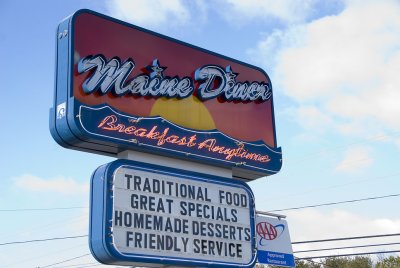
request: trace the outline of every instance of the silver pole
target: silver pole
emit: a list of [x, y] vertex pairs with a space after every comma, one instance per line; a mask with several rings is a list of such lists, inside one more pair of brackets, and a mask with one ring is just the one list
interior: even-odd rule
[[278, 219], [285, 218], [286, 218], [286, 215], [277, 214], [268, 212], [260, 211], [256, 210], [256, 214], [264, 215], [266, 216], [277, 217]]

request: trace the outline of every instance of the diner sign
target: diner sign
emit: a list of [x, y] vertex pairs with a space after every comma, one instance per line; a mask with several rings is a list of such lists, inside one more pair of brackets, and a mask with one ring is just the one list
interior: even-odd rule
[[281, 150], [276, 141], [273, 105], [272, 85], [268, 76], [262, 69], [144, 29], [88, 10], [80, 10], [60, 24], [57, 31], [57, 54], [56, 87], [54, 103], [50, 116], [50, 126], [53, 137], [61, 145], [69, 148], [114, 156], [125, 150], [133, 150], [193, 161], [233, 169], [233, 175], [242, 179], [252, 179], [277, 173], [282, 165]]
[[96, 169], [91, 181], [90, 232], [90, 246], [93, 256], [99, 261], [106, 264], [146, 266], [151, 263], [153, 267], [163, 267], [167, 265], [175, 265], [205, 267], [253, 267], [256, 259], [255, 242], [255, 221], [254, 199], [251, 189], [245, 183], [193, 172], [140, 163], [126, 160], [118, 160]]

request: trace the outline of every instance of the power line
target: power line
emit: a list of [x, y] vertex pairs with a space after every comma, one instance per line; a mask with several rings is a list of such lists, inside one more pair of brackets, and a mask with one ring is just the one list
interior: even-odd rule
[[77, 259], [87, 256], [91, 255], [88, 253], [80, 256], [79, 256], [64, 260], [59, 262], [44, 266], [40, 266], [36, 268], [45, 268], [54, 266], [58, 264], [60, 264], [71, 261]]
[[72, 239], [86, 237], [89, 235], [80, 235], [78, 236], [74, 236], [58, 237], [42, 239], [29, 240], [23, 241], [17, 241], [2, 243], [0, 243], [0, 246], [15, 244], [21, 244], [28, 243], [41, 242], [57, 240]]
[[317, 249], [307, 250], [295, 251], [292, 253], [299, 253], [310, 252], [325, 251], [330, 250], [347, 249], [359, 248], [368, 247], [382, 246], [395, 245], [399, 245], [400, 243], [396, 242], [397, 243], [391, 243], [373, 244], [366, 245], [350, 246], [345, 247], [327, 248]]
[[300, 196], [311, 193], [317, 191], [322, 191], [329, 190], [334, 188], [338, 188], [347, 186], [373, 180], [381, 180], [393, 177], [398, 176], [400, 175], [400, 172], [396, 172], [391, 174], [380, 176], [365, 178], [342, 184], [331, 185], [326, 187], [322, 187], [314, 188], [304, 192], [297, 192], [294, 194], [285, 195], [281, 195], [281, 197], [273, 198], [267, 198], [267, 200], [273, 200], [284, 199], [284, 198]]
[[96, 262], [85, 262], [87, 263], [82, 263], [66, 265], [59, 266], [53, 267], [56, 268], [65, 268], [80, 267], [80, 268], [84, 267], [88, 267], [96, 265], [103, 265], [103, 264]]
[[[81, 215], [77, 217], [70, 217], [66, 218], [62, 217], [57, 218], [58, 220], [54, 222], [51, 222], [47, 224], [42, 224], [38, 226], [36, 224], [36, 226], [32, 224], [29, 229], [24, 229], [19, 231], [11, 232], [6, 233], [8, 234], [2, 235], [0, 237], [0, 241], [9, 240], [10, 237], [16, 237], [17, 235], [21, 235], [34, 233], [38, 235], [40, 234], [44, 234], [42, 230], [44, 230], [46, 234], [50, 229], [59, 228], [65, 225], [65, 224], [85, 220], [87, 219], [87, 215]], [[59, 224], [62, 223], [64, 224]]]
[[375, 197], [371, 197], [359, 199], [350, 200], [334, 202], [318, 204], [314, 205], [310, 205], [306, 206], [289, 208], [273, 210], [267, 211], [270, 212], [278, 212], [292, 210], [296, 210], [308, 208], [313, 208], [317, 207], [334, 205], [347, 203], [351, 203], [365, 201], [380, 199], [392, 197], [396, 197], [400, 196], [400, 194], [390, 194], [392, 195], [379, 196]]
[[400, 135], [400, 130], [395, 130], [395, 131], [391, 133], [388, 135], [384, 134], [380, 134], [372, 136], [363, 140], [361, 140], [346, 144], [335, 146], [337, 147], [325, 148], [320, 150], [316, 152], [311, 153], [298, 159], [293, 159], [298, 161], [295, 161], [292, 163], [295, 164], [300, 163], [306, 160], [311, 159], [318, 156], [318, 155], [326, 153], [330, 151], [335, 151], [349, 148], [359, 144], [368, 143], [374, 141], [382, 140], [386, 138], [390, 135], [393, 137], [396, 137]]
[[0, 209], [0, 212], [13, 212], [30, 211], [41, 211], [58, 210], [63, 210], [80, 209], [85, 209], [89, 207], [84, 207], [80, 206], [82, 207], [64, 207], [46, 208], [30, 208], [12, 209]]
[[298, 244], [315, 243], [324, 242], [337, 241], [348, 240], [361, 239], [374, 238], [381, 237], [400, 236], [400, 233], [394, 233], [392, 234], [388, 234], [374, 235], [362, 236], [352, 237], [334, 238], [328, 239], [316, 240], [304, 241], [292, 242], [292, 244]]
[[314, 259], [325, 258], [338, 257], [355, 256], [368, 255], [383, 254], [392, 253], [396, 253], [400, 252], [400, 250], [393, 250], [391, 251], [378, 251], [374, 252], [356, 253], [342, 254], [334, 255], [318, 256], [310, 257], [296, 258], [300, 260]]
[[22, 263], [25, 263], [29, 261], [32, 263], [34, 260], [39, 259], [43, 259], [48, 260], [49, 256], [53, 256], [56, 254], [60, 253], [60, 252], [65, 254], [66, 253], [71, 250], [75, 250], [84, 246], [87, 247], [87, 240], [86, 243], [81, 243], [77, 245], [75, 245], [71, 247], [65, 248], [62, 247], [55, 251], [48, 251], [47, 250], [45, 254], [34, 254], [34, 256], [31, 256], [27, 258], [20, 258], [16, 259], [11, 263], [6, 264], [4, 267], [14, 266], [21, 267], [23, 266]]
[[[337, 241], [346, 240], [363, 239], [370, 238], [385, 237], [396, 236], [400, 236], [400, 233], [392, 233], [394, 234], [389, 234], [371, 235], [365, 236], [349, 237], [335, 238], [316, 240], [302, 241], [292, 242], [292, 244], [298, 244], [315, 243], [324, 242]], [[32, 243], [37, 242], [41, 242], [57, 240], [71, 239], [87, 237], [89, 235], [77, 235], [79, 236], [74, 236], [56, 237], [52, 238], [40, 239], [21, 241], [17, 241], [2, 243], [0, 243], [0, 246], [6, 245], [17, 244]]]
[[[400, 196], [400, 194], [394, 194], [390, 195], [380, 196], [375, 197], [371, 197], [359, 199], [342, 201], [312, 205], [297, 207], [281, 209], [271, 210], [267, 212], [278, 212], [282, 211], [295, 210], [307, 208], [311, 208], [325, 206], [341, 204], [346, 203], [350, 203], [364, 201], [387, 198], [392, 197], [396, 197]], [[82, 209], [86, 209], [89, 207], [82, 206], [80, 207], [66, 207], [44, 208], [32, 208], [10, 209], [0, 209], [0, 212], [13, 212], [32, 211], [41, 211], [62, 210]], [[397, 175], [399, 174], [394, 174]]]
[[[85, 268], [92, 267], [101, 266], [105, 266], [104, 264], [98, 263], [93, 263], [85, 265], [79, 264], [69, 266], [65, 266], [68, 267], [73, 268], [71, 267], [80, 268]], [[59, 268], [63, 266], [56, 266], [58, 267], [53, 267], [55, 268]]]

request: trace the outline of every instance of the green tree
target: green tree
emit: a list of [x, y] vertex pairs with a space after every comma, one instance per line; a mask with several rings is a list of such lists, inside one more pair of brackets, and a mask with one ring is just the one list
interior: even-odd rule
[[377, 263], [375, 267], [378, 268], [400, 268], [400, 256], [394, 257], [395, 256], [391, 256], [389, 257], [384, 259], [378, 262]]
[[[324, 259], [318, 261], [308, 260], [295, 260], [296, 268], [400, 268], [400, 256], [391, 256], [386, 258], [382, 258], [374, 264], [370, 256], [358, 256], [354, 257], [332, 257]], [[285, 268], [280, 266], [264, 265], [258, 264], [254, 267], [259, 268]]]
[[296, 268], [321, 268], [323, 267], [322, 264], [311, 260], [307, 261], [301, 260], [295, 260], [295, 262]]
[[373, 263], [370, 257], [369, 257], [358, 256], [353, 258], [345, 257], [341, 257], [333, 258], [335, 257], [325, 259], [324, 264], [325, 262], [325, 266], [332, 268], [371, 268], [373, 267]]

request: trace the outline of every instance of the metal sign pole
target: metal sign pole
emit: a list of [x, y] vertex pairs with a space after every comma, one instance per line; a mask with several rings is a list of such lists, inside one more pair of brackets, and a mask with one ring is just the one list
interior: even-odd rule
[[264, 211], [260, 211], [256, 210], [256, 214], [268, 216], [275, 217], [279, 219], [284, 218], [282, 219], [286, 218], [286, 215], [277, 214]]

